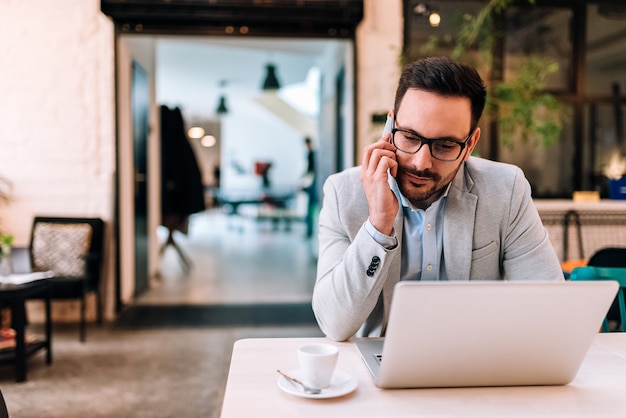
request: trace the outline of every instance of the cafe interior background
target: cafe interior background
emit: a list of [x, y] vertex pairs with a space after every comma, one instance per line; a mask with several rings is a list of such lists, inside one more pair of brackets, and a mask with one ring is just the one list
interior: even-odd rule
[[[208, 197], [214, 190], [214, 167], [219, 164], [221, 171], [220, 186], [225, 190], [258, 186], [260, 179], [254, 172], [256, 162], [272, 162], [271, 181], [275, 187], [295, 188], [305, 167], [304, 136], [312, 136], [318, 155], [319, 184], [331, 173], [359, 163], [361, 148], [378, 138], [382, 127], [381, 118], [392, 104], [405, 46], [426, 43], [431, 35], [439, 35], [445, 43], [464, 12], [476, 12], [486, 1], [388, 1], [372, 0], [339, 2], [348, 10], [362, 10], [363, 15], [347, 17], [353, 28], [300, 37], [279, 32], [253, 36], [253, 26], [218, 24], [204, 35], [201, 29], [151, 30], [149, 24], [115, 23], [100, 10], [107, 1], [20, 2], [4, 0], [0, 28], [0, 90], [2, 94], [0, 134], [0, 175], [12, 183], [12, 201], [0, 208], [1, 227], [15, 235], [15, 245], [27, 245], [32, 219], [37, 214], [102, 217], [107, 223], [107, 252], [104, 284], [107, 320], [111, 320], [153, 286], [158, 286], [161, 271], [160, 168], [158, 116], [159, 106], [180, 107], [187, 126], [202, 126], [214, 146], [202, 147], [201, 138], [189, 138], [201, 167]], [[556, 143], [548, 146], [532, 140], [507, 147], [498, 142], [492, 125], [485, 122], [478, 154], [522, 166], [531, 182], [535, 198], [570, 198], [576, 190], [596, 190], [608, 198], [607, 178], [603, 171], [615, 153], [623, 157], [626, 68], [626, 9], [621, 1], [537, 1], [535, 6], [510, 9], [503, 53], [503, 79], [514, 79], [523, 56], [535, 54], [558, 62], [558, 70], [547, 77], [544, 87], [566, 106], [563, 129]], [[136, 235], [135, 186], [143, 173], [136, 173], [131, 111], [133, 62], [146, 74], [148, 102], [146, 220], [146, 236]], [[271, 63], [282, 86], [278, 91], [264, 91], [261, 87]], [[442, 17], [438, 27], [428, 20], [435, 13]], [[228, 111], [216, 112], [222, 98]], [[149, 280], [137, 282], [142, 273]], [[71, 320], [76, 312], [65, 312]]]

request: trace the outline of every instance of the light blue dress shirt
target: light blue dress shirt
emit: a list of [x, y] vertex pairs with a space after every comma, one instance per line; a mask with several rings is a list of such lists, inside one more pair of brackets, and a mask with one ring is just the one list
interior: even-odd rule
[[[403, 223], [401, 280], [447, 280], [445, 269], [445, 263], [443, 255], [443, 215], [447, 196], [450, 184], [442, 196], [425, 210], [415, 208], [400, 192], [394, 179], [391, 186], [400, 198], [403, 212]], [[375, 229], [368, 219], [365, 224], [365, 228], [375, 241], [388, 249], [396, 248], [397, 244], [397, 239], [394, 231], [390, 237]]]

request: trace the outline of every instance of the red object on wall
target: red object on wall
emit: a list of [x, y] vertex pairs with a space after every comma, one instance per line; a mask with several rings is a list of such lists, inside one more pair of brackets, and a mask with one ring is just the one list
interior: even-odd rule
[[258, 161], [259, 162], [255, 162], [255, 174], [259, 176], [263, 176], [264, 175], [268, 172], [271, 167], [272, 164], [270, 162], [266, 162]]

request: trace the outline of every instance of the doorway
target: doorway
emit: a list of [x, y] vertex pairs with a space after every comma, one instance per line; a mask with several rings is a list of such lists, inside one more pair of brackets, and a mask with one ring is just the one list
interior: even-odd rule
[[[160, 83], [165, 72], [157, 68], [167, 54], [167, 44], [177, 53], [210, 43], [226, 49], [224, 54], [213, 51], [200, 70], [205, 81], [210, 80], [207, 73], [225, 63], [231, 62], [239, 49], [250, 57], [256, 57], [256, 63], [236, 66], [210, 82], [210, 91], [201, 90], [197, 83], [189, 83], [193, 77], [185, 76], [174, 84], [174, 90], [181, 91], [190, 84], [192, 95], [204, 110], [214, 112], [219, 103], [228, 113], [210, 121], [219, 127], [211, 137], [213, 141], [220, 143], [216, 167], [205, 170], [209, 179], [213, 173], [219, 173], [220, 189], [234, 187], [257, 180], [249, 168], [281, 157], [279, 151], [288, 156], [281, 164], [277, 159], [270, 170], [272, 186], [282, 186], [287, 180], [297, 182], [301, 163], [304, 171], [304, 131], [286, 114], [295, 107], [285, 96], [258, 94], [266, 69], [273, 65], [283, 86], [290, 86], [305, 82], [314, 67], [319, 70], [320, 87], [316, 94], [318, 113], [313, 125], [313, 136], [319, 152], [319, 185], [339, 167], [353, 165], [354, 145], [354, 102], [344, 102], [343, 97], [356, 98], [354, 76], [354, 39], [356, 26], [364, 16], [362, 0], [334, 2], [258, 2], [253, 0], [233, 3], [219, 0], [186, 7], [174, 2], [140, 5], [101, 0], [101, 10], [114, 19], [117, 42], [129, 44], [123, 48], [154, 64], [147, 67], [152, 93], [151, 114], [162, 101]], [[239, 214], [211, 220], [204, 213], [191, 215], [189, 234], [177, 237], [181, 244], [190, 244], [189, 251], [194, 252], [195, 225], [219, 225], [234, 241], [236, 250], [247, 248], [252, 252], [272, 248], [271, 240], [287, 232], [296, 234], [301, 225], [295, 222], [290, 232], [280, 228], [267, 230], [258, 207]], [[159, 233], [152, 235], [155, 225], [153, 221], [149, 226], [149, 269], [151, 280], [149, 291], [167, 288], [164, 275], [155, 282], [152, 278], [161, 271], [162, 259], [153, 256], [159, 249]], [[189, 126], [203, 122], [191, 105], [176, 97], [166, 104], [182, 108]], [[296, 266], [313, 266], [313, 273], [309, 273], [309, 300], [315, 269], [316, 243], [303, 240], [306, 247], [307, 262], [296, 262]], [[238, 70], [245, 76], [253, 74], [254, 86], [246, 88], [258, 96], [255, 100], [238, 100], [238, 91], [245, 83]], [[159, 188], [152, 185], [149, 191], [148, 219], [158, 219], [159, 197], [150, 191]], [[219, 258], [220, 265], [256, 265], [240, 255], [225, 263], [224, 257]], [[176, 58], [173, 62], [179, 74], [184, 74], [193, 66]], [[250, 281], [259, 278], [260, 271], [271, 273], [272, 269], [257, 263]], [[214, 267], [199, 267], [198, 271], [213, 268], [225, 283], [232, 274]], [[284, 286], [268, 302], [289, 303], [278, 299], [287, 293]], [[274, 123], [269, 135], [259, 128], [259, 121]], [[300, 75], [294, 79], [290, 74], [290, 62], [299, 69]], [[143, 44], [153, 45], [148, 50], [136, 51], [132, 47]], [[264, 109], [264, 117], [256, 117], [251, 108]], [[245, 121], [237, 121], [236, 114], [242, 112], [248, 116]], [[197, 296], [198, 290], [172, 290]], [[333, 83], [338, 77], [344, 80], [342, 92], [337, 90], [340, 83]], [[258, 263], [281, 259], [266, 255]], [[180, 273], [180, 266], [173, 260], [174, 276]], [[121, 287], [127, 287], [129, 278], [121, 276]], [[198, 257], [200, 266], [208, 258], [205, 253]], [[151, 129], [158, 128], [158, 121], [150, 120]], [[148, 166], [153, 168], [155, 156], [150, 156]], [[134, 298], [120, 302], [120, 306], [134, 302]], [[133, 41], [142, 37], [150, 40], [146, 43]], [[210, 245], [205, 242], [198, 247], [206, 250]], [[286, 276], [293, 275], [294, 270], [286, 269]], [[253, 292], [259, 301], [263, 299], [258, 292]], [[253, 241], [256, 251], [248, 248]], [[266, 277], [258, 283], [269, 283]], [[151, 183], [159, 183], [152, 176]], [[302, 51], [303, 44], [310, 49]], [[121, 272], [129, 271], [122, 266]]]
[[[184, 117], [186, 128], [201, 127], [205, 132], [204, 137], [189, 139], [203, 174], [208, 210], [190, 216], [188, 234], [175, 232], [174, 238], [191, 261], [192, 268], [186, 272], [176, 251], [167, 248], [152, 270], [158, 273], [145, 291], [136, 292], [133, 304], [174, 304], [309, 303], [315, 278], [317, 245], [315, 238], [307, 240], [303, 220], [306, 213], [298, 188], [299, 181], [306, 169], [305, 137], [313, 137], [318, 159], [319, 184], [337, 169], [345, 151], [353, 148], [351, 143], [338, 144], [338, 139], [353, 141], [344, 134], [345, 116], [353, 115], [354, 109], [341, 98], [354, 95], [342, 90], [355, 88], [342, 82], [328, 84], [325, 92], [321, 80], [345, 80], [347, 61], [353, 59], [351, 42], [343, 40], [224, 39], [219, 37], [182, 37], [129, 35], [128, 50], [137, 55], [154, 54], [153, 67], [155, 106], [179, 107]], [[242, 204], [234, 214], [214, 202], [216, 190], [227, 191], [253, 190], [261, 180], [254, 166], [260, 161], [270, 161], [273, 167], [270, 176], [273, 190], [294, 190], [294, 199], [287, 208], [292, 218], [289, 227], [283, 222], [272, 222], [267, 213], [277, 213], [276, 209], [263, 204]], [[282, 86], [276, 91], [267, 92], [261, 88], [267, 65], [270, 61]], [[149, 243], [153, 248], [161, 246], [166, 232], [158, 226], [158, 241]], [[158, 199], [153, 198], [148, 210], [159, 211]], [[221, 102], [226, 105], [226, 113], [216, 111]], [[216, 168], [219, 168], [219, 190], [216, 186]], [[149, 45], [149, 51], [132, 49]], [[205, 137], [210, 137], [210, 143], [203, 147]]]

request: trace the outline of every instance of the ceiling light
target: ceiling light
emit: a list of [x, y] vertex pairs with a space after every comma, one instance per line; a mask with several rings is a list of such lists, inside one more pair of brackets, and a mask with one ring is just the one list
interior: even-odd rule
[[425, 3], [419, 3], [413, 8], [413, 12], [416, 16], [423, 17], [427, 18], [429, 23], [432, 27], [438, 27], [441, 22], [441, 16], [438, 11], [434, 10], [432, 7]]
[[276, 68], [274, 64], [266, 64], [266, 70], [267, 72], [262, 86], [263, 90], [276, 90], [280, 88], [280, 84], [277, 78], [276, 73]]
[[193, 126], [188, 129], [187, 134], [189, 138], [194, 139], [199, 139], [203, 137], [205, 133], [204, 129], [201, 127], [197, 126]]
[[435, 11], [433, 11], [429, 16], [429, 22], [432, 27], [438, 27], [441, 21], [441, 17], [439, 13]]
[[207, 135], [203, 137], [202, 138], [200, 142], [203, 147], [213, 147], [216, 143], [216, 137], [212, 135]]

